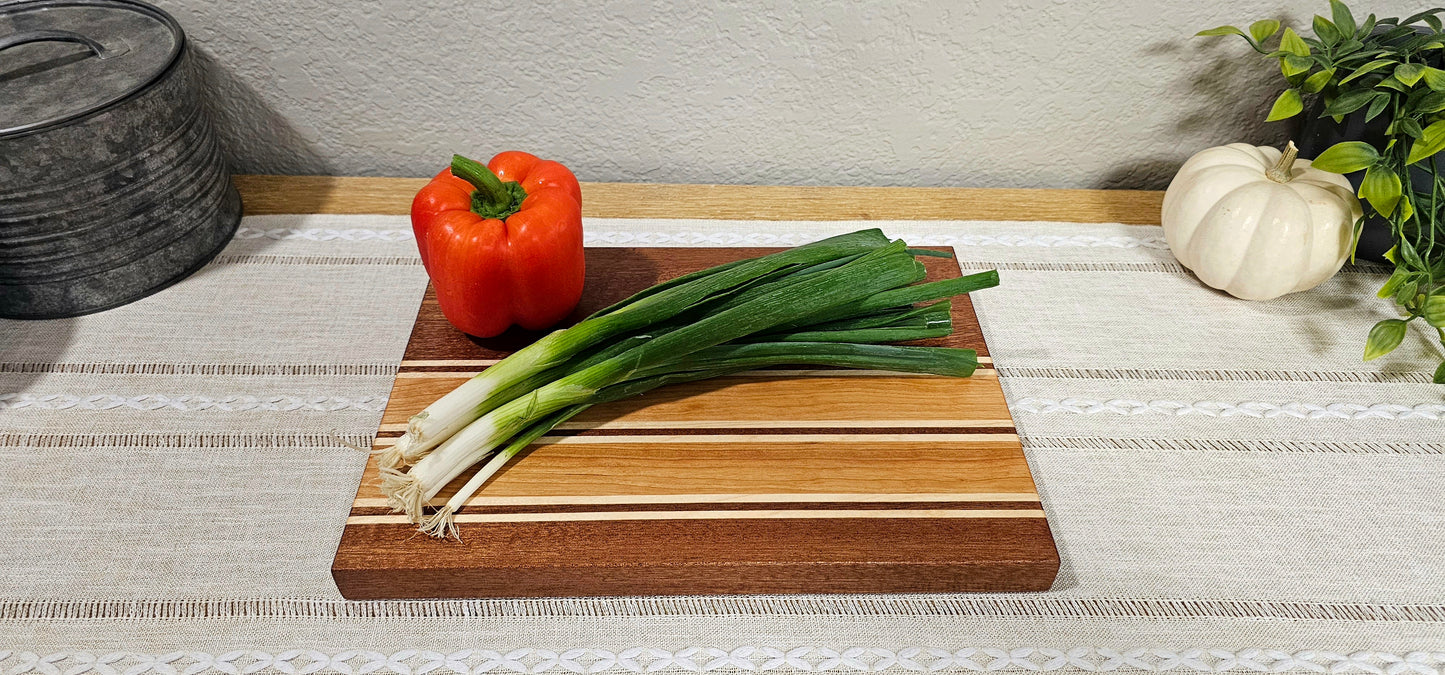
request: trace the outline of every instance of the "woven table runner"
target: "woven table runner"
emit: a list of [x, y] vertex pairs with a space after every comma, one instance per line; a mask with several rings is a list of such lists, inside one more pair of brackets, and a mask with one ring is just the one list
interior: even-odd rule
[[1351, 266], [1319, 289], [1266, 303], [1244, 303], [1203, 287], [1172, 260], [1158, 227], [1016, 222], [776, 222], [590, 219], [584, 224], [592, 246], [781, 246], [873, 225], [918, 245], [954, 245], [964, 270], [998, 268], [1003, 284], [973, 296], [1064, 563], [1053, 591], [1018, 595], [796, 596], [349, 602], [339, 597], [328, 570], [365, 458], [340, 440], [365, 447], [379, 419], [426, 281], [404, 216], [248, 216], [231, 246], [203, 271], [164, 292], [120, 309], [66, 321], [0, 323], [0, 673], [7, 675], [281, 673], [594, 673], [704, 671], [1130, 670], [1412, 673], [1445, 673], [1445, 395], [1427, 379], [1438, 358], [1423, 330], [1384, 360], [1361, 363], [1364, 335], [1392, 307], [1372, 295], [1385, 277], [1381, 266]]

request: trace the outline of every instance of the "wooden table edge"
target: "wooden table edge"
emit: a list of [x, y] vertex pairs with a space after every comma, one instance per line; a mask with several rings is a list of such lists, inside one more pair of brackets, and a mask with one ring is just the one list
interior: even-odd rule
[[[583, 183], [584, 216], [606, 218], [653, 218], [775, 220], [973, 220], [1032, 221], [1158, 225], [1163, 192], [1136, 190], [772, 186], [617, 183]], [[233, 178], [243, 198], [246, 215], [309, 213], [403, 215], [409, 212], [412, 196], [428, 179], [418, 178], [258, 175], [238, 175]]]

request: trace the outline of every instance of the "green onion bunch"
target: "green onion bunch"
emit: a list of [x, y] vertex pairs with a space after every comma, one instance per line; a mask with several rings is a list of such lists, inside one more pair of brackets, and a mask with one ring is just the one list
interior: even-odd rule
[[[378, 452], [383, 490], [392, 506], [434, 537], [455, 534], [454, 515], [500, 468], [543, 434], [594, 404], [635, 396], [662, 385], [710, 378], [769, 366], [796, 365], [854, 368], [965, 377], [972, 374], [978, 362], [974, 350], [881, 344], [947, 336], [952, 330], [950, 297], [998, 285], [995, 270], [926, 284], [924, 267], [914, 256], [940, 255], [888, 239], [880, 230], [868, 228], [765, 256], [737, 261], [674, 278], [603, 309], [568, 329], [553, 332], [487, 369], [410, 419], [407, 431], [394, 446]], [[463, 488], [429, 514], [428, 502], [450, 482], [485, 461]]]

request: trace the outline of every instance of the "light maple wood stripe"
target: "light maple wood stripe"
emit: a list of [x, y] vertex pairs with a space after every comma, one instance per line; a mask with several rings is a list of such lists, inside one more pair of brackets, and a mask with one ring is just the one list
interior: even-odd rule
[[[968, 416], [992, 420], [1011, 418], [996, 378], [820, 377], [803, 378], [728, 377], [699, 382], [673, 385], [650, 392], [647, 396], [599, 405], [580, 413], [575, 421], [593, 426], [606, 422], [694, 421], [702, 410], [711, 418], [772, 423], [794, 420], [814, 422], [818, 420], [870, 420], [891, 418], [956, 420], [964, 410]], [[395, 429], [385, 425], [404, 424], [407, 419], [456, 387], [461, 381], [440, 379], [404, 379], [397, 379], [382, 419], [383, 429]]]
[[[939, 502], [1036, 502], [1040, 498], [1035, 492], [1021, 493], [961, 493], [829, 494], [825, 493], [749, 494], [740, 493], [720, 494], [547, 496], [492, 497], [477, 495], [467, 501], [465, 505], [481, 507], [504, 506], [611, 505], [662, 504], [769, 503], [807, 502], [812, 503], [916, 503]], [[353, 505], [358, 508], [389, 506], [386, 498], [358, 498]]]
[[1013, 420], [1007, 419], [930, 419], [802, 420], [746, 421], [727, 419], [708, 419], [657, 421], [641, 421], [619, 420], [597, 422], [565, 422], [555, 427], [562, 430], [617, 429], [758, 429], [814, 428], [823, 429], [872, 428], [898, 428], [902, 434], [908, 429], [925, 428], [1014, 428]]
[[[822, 435], [783, 434], [768, 436], [715, 436], [707, 435], [558, 437], [562, 442], [535, 445], [509, 463], [477, 494], [488, 497], [584, 497], [610, 495], [772, 494], [984, 494], [1037, 492], [1017, 437], [1011, 434], [928, 434]], [[357, 498], [381, 497], [376, 487], [381, 477], [374, 457], [368, 459]], [[471, 476], [465, 472], [440, 492], [439, 499], [446, 499]]]
[[[901, 432], [897, 434], [712, 434], [574, 436], [544, 436], [537, 439], [532, 446], [561, 445], [583, 445], [629, 443], [652, 444], [664, 443], [671, 444], [746, 443], [864, 443], [958, 442], [963, 443], [975, 443], [1009, 441], [1018, 442], [1017, 434], [936, 434]], [[396, 444], [396, 438], [377, 438], [372, 445], [377, 448], [388, 447]]]
[[[861, 370], [779, 370], [757, 370], [735, 373], [729, 377], [876, 377], [925, 378], [940, 377], [935, 375], [916, 373], [905, 373], [893, 371]], [[396, 374], [397, 379], [455, 379], [458, 386], [483, 371], [435, 371], [411, 372], [403, 371]], [[997, 376], [996, 370], [987, 368], [979, 368], [970, 376], [976, 378], [989, 378]]]
[[[761, 520], [784, 519], [915, 519], [1045, 518], [1044, 511], [1031, 509], [973, 510], [841, 510], [658, 511], [580, 512], [498, 514], [457, 514], [454, 519], [458, 524], [487, 523], [664, 520]], [[348, 516], [347, 525], [413, 525], [402, 515]]]
[[[741, 219], [749, 220], [1035, 220], [1067, 222], [1113, 222], [1158, 225], [1163, 193], [1154, 191], [959, 188], [753, 186], [604, 183], [582, 183], [584, 217]], [[234, 177], [248, 215], [291, 213], [408, 214], [415, 193], [428, 181], [424, 178], [240, 175]]]

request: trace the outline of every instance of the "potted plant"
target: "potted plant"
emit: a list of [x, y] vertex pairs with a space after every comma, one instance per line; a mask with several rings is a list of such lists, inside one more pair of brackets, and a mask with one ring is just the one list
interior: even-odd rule
[[[1314, 16], [1312, 37], [1305, 37], [1271, 19], [1254, 22], [1247, 31], [1229, 25], [1200, 32], [1199, 36], [1238, 35], [1265, 58], [1277, 61], [1288, 86], [1275, 101], [1266, 121], [1284, 120], [1304, 113], [1308, 97], [1320, 116], [1342, 126], [1348, 117], [1368, 140], [1344, 140], [1325, 149], [1312, 161], [1315, 168], [1341, 174], [1361, 172], [1357, 192], [1368, 208], [1355, 226], [1357, 237], [1372, 216], [1384, 225], [1390, 246], [1383, 256], [1396, 267], [1377, 295], [1398, 305], [1402, 318], [1381, 320], [1369, 331], [1364, 354], [1367, 361], [1391, 352], [1403, 342], [1410, 323], [1419, 320], [1428, 323], [1445, 346], [1445, 173], [1432, 159], [1445, 148], [1445, 70], [1434, 67], [1445, 48], [1445, 36], [1439, 16], [1445, 9], [1431, 9], [1404, 19], [1368, 17], [1359, 23], [1344, 2], [1330, 0], [1331, 17]], [[1445, 384], [1444, 360], [1432, 377], [1436, 384]]]

